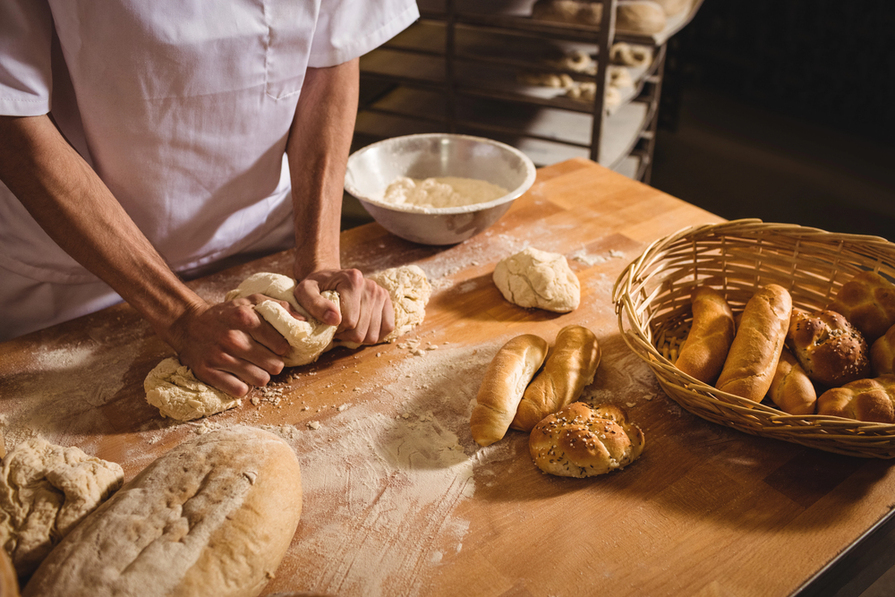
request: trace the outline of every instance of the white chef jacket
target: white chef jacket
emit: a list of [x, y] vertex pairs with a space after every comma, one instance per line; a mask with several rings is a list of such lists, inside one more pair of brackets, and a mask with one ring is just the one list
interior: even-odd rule
[[[284, 156], [286, 141], [307, 67], [325, 67], [343, 63], [370, 51], [412, 23], [420, 15], [414, 0], [1, 0], [0, 5], [0, 114], [23, 116], [51, 113], [65, 136], [96, 171], [134, 221], [175, 271], [195, 270], [256, 244], [291, 217], [288, 173]], [[0, 286], [6, 271], [13, 278], [53, 284], [91, 284], [98, 280], [59, 248], [0, 182]]]

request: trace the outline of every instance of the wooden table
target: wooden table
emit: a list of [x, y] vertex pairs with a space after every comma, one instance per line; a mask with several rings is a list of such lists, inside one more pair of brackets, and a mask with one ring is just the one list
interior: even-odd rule
[[[582, 159], [543, 168], [531, 190], [491, 229], [456, 247], [427, 247], [401, 241], [373, 223], [343, 233], [343, 263], [368, 272], [413, 262], [425, 269], [435, 289], [424, 324], [396, 343], [357, 350], [335, 349], [310, 366], [288, 370], [264, 390], [255, 390], [239, 409], [196, 422], [173, 425], [145, 402], [142, 381], [150, 369], [170, 352], [128, 306], [119, 306], [0, 345], [0, 423], [8, 447], [33, 434], [121, 463], [128, 479], [157, 456], [187, 438], [227, 425], [261, 425], [285, 437], [298, 453], [303, 470], [304, 512], [290, 552], [267, 591], [310, 591], [338, 595], [633, 595], [790, 595], [889, 514], [895, 492], [895, 474], [888, 461], [852, 458], [740, 433], [690, 415], [662, 393], [648, 368], [628, 349], [619, 333], [610, 296], [616, 276], [650, 241], [690, 225], [721, 221], [718, 217]], [[572, 322], [590, 327], [600, 340], [604, 356], [594, 383], [585, 390], [584, 401], [621, 404], [646, 434], [646, 450], [640, 459], [621, 472], [586, 480], [556, 478], [539, 473], [527, 454], [527, 435], [515, 432], [490, 448], [479, 448], [471, 439], [467, 421], [481, 375], [499, 346], [515, 334], [534, 332], [552, 342], [558, 329]], [[496, 261], [527, 246], [563, 253], [582, 282], [582, 306], [566, 315], [517, 308], [504, 300], [490, 279]], [[289, 272], [289, 255], [277, 254], [192, 283], [201, 295], [216, 301], [253, 271]]]

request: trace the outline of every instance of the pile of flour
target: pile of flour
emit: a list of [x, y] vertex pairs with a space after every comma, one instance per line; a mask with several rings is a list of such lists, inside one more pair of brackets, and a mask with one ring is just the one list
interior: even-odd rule
[[420, 179], [414, 179], [406, 177], [397, 177], [385, 190], [382, 203], [414, 209], [461, 207], [489, 202], [507, 194], [507, 190], [497, 185], [481, 180], [457, 177], [443, 177]]

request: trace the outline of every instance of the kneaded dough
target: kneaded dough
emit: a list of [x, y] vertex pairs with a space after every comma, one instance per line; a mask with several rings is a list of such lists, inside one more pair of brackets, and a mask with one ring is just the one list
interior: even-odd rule
[[539, 308], [561, 313], [569, 312], [577, 308], [580, 302], [580, 283], [563, 255], [544, 251], [530, 247], [498, 262], [493, 273], [493, 281], [502, 294], [509, 301], [524, 308]]
[[90, 456], [77, 447], [64, 447], [52, 444], [41, 438], [33, 438], [17, 445], [4, 459], [0, 474], [0, 545], [9, 553], [19, 577], [30, 575], [58, 542], [79, 522], [122, 486], [124, 474], [120, 465]]
[[160, 362], [147, 376], [143, 383], [147, 401], [158, 409], [163, 416], [182, 421], [187, 421], [219, 413], [239, 405], [241, 400], [202, 382], [197, 379], [189, 368], [181, 364], [177, 357], [169, 357]]
[[395, 330], [385, 338], [385, 342], [392, 342], [423, 322], [425, 315], [425, 309], [431, 295], [432, 289], [425, 273], [418, 265], [407, 265], [381, 271], [368, 277], [385, 289], [390, 294], [395, 316]]
[[[294, 310], [303, 316], [306, 320], [297, 319], [284, 307], [276, 301], [264, 301], [255, 306], [255, 310], [267, 321], [289, 342], [291, 349], [282, 359], [287, 367], [294, 367], [308, 364], [317, 360], [330, 346], [337, 328], [322, 322], [311, 316], [297, 301], [294, 296], [295, 281], [290, 277], [275, 273], [259, 272], [246, 279], [235, 289], [227, 293], [225, 300], [229, 301], [238, 298], [243, 298], [253, 294], [261, 294], [282, 301], [288, 302]], [[328, 290], [321, 292], [322, 296], [339, 306], [339, 296], [337, 292]]]

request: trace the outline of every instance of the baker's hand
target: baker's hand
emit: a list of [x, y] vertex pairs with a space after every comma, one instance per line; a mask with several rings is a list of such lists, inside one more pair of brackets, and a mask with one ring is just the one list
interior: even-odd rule
[[[177, 352], [182, 363], [190, 368], [198, 379], [234, 396], [241, 397], [247, 394], [251, 386], [265, 386], [270, 380], [271, 376], [280, 373], [284, 367], [282, 357], [290, 348], [288, 342], [266, 321], [254, 309], [252, 305], [271, 298], [261, 295], [251, 295], [215, 305], [196, 305], [179, 318], [175, 325], [169, 342]], [[285, 306], [290, 307], [285, 301], [276, 301]]]
[[[322, 270], [313, 273], [297, 284], [294, 292], [297, 300], [312, 316], [328, 324], [338, 326], [335, 339], [356, 344], [375, 344], [384, 340], [394, 329], [394, 311], [388, 292], [373, 281], [365, 278], [358, 269]], [[340, 309], [321, 295], [324, 290], [334, 290], [340, 294]]]

